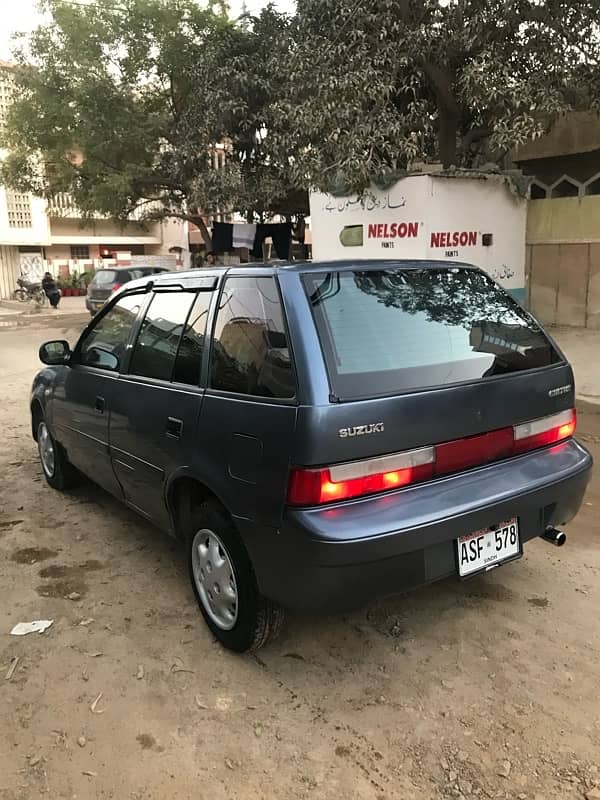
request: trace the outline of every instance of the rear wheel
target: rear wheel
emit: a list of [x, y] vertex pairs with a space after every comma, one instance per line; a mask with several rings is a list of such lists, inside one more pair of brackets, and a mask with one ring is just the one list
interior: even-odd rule
[[43, 472], [47, 482], [52, 488], [62, 491], [72, 487], [77, 483], [77, 472], [67, 459], [62, 448], [54, 439], [50, 433], [45, 420], [41, 419], [38, 423], [37, 430], [37, 441], [40, 460]]
[[193, 589], [206, 623], [214, 635], [226, 648], [238, 652], [255, 651], [277, 636], [283, 623], [284, 613], [280, 607], [260, 595], [250, 560], [241, 540], [229, 517], [220, 506], [212, 502], [207, 502], [193, 511], [190, 529], [186, 538], [189, 570]]
[[32, 297], [35, 303], [41, 306], [45, 305], [47, 298], [44, 290], [40, 288], [34, 291]]

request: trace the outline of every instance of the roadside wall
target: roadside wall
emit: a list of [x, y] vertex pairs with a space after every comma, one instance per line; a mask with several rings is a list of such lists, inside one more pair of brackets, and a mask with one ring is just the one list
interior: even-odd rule
[[579, 197], [533, 200], [529, 202], [527, 225], [527, 299], [532, 312], [545, 324], [587, 327], [600, 331], [600, 196]]
[[456, 176], [421, 174], [403, 178], [384, 191], [373, 186], [364, 196], [337, 197], [314, 192], [310, 197], [313, 260], [372, 259], [430, 259], [472, 263], [485, 270], [520, 299], [525, 298], [525, 257], [526, 199], [512, 191], [507, 180], [498, 175]]

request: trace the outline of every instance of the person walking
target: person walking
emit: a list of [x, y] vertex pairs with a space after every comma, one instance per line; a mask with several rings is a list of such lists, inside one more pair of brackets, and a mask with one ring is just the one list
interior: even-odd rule
[[53, 309], [58, 310], [58, 306], [61, 298], [61, 293], [51, 273], [46, 272], [42, 280], [42, 287]]

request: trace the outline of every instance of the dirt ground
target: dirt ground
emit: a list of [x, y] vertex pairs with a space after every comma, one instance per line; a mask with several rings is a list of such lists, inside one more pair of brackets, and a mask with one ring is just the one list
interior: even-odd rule
[[[377, 602], [357, 614], [325, 619], [291, 617], [280, 640], [254, 657], [230, 655], [216, 644], [201, 621], [176, 544], [90, 484], [64, 496], [45, 486], [30, 435], [27, 396], [40, 342], [64, 334], [57, 319], [54, 329], [0, 330], [0, 421], [2, 432], [0, 500], [0, 800], [32, 800], [36, 798], [116, 798], [120, 800], [272, 798], [369, 799], [506, 798], [512, 800], [544, 800], [548, 798], [600, 798], [600, 479], [596, 475], [578, 519], [568, 527], [568, 544], [560, 550], [537, 540], [528, 546], [523, 560], [466, 583], [450, 580], [411, 594]], [[581, 412], [579, 436], [600, 459], [600, 413]], [[55, 620], [47, 632], [18, 638], [8, 634], [15, 623], [40, 618]]]

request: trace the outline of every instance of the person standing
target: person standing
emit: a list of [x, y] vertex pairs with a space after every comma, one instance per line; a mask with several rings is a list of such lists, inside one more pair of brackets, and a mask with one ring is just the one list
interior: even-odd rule
[[46, 272], [42, 280], [42, 287], [53, 309], [57, 310], [60, 300], [61, 294], [55, 281], [50, 272]]

